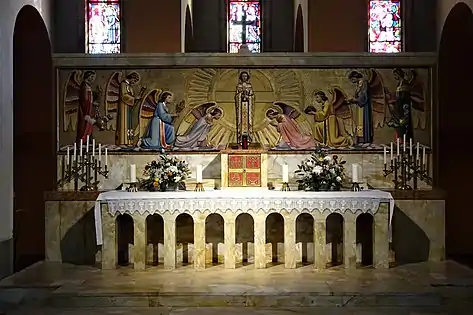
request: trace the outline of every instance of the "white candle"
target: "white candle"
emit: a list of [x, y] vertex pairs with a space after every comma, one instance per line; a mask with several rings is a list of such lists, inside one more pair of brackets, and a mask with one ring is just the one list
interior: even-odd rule
[[400, 152], [400, 140], [401, 139], [397, 138], [397, 156], [399, 156]]
[[92, 142], [92, 156], [95, 157], [95, 139], [93, 139]]
[[101, 145], [99, 142], [98, 149], [98, 154], [99, 162], [101, 162], [101, 156], [102, 152], [101, 154], [102, 149]]
[[73, 161], [76, 161], [77, 157], [77, 143], [74, 143], [74, 150], [73, 157]]
[[89, 139], [90, 141], [89, 135], [87, 135], [86, 142], [86, 151], [88, 154], [89, 150]]
[[387, 149], [385, 145], [384, 148], [384, 164], [387, 164]]
[[80, 139], [80, 144], [79, 153], [80, 151], [79, 156], [82, 157], [83, 153], [82, 149], [83, 150], [82, 146], [83, 148], [83, 141], [84, 140]]
[[394, 160], [393, 159], [393, 142], [391, 142], [390, 145], [390, 161]]
[[105, 166], [109, 165], [108, 164], [108, 150], [109, 149], [105, 148]]
[[422, 153], [423, 155], [422, 160], [423, 158], [423, 163], [425, 166], [426, 162], [426, 151], [424, 146], [423, 149], [423, 153]]
[[203, 181], [203, 168], [201, 164], [199, 164], [198, 166], [197, 164], [196, 173], [196, 179], [197, 183], [202, 183]]
[[288, 183], [289, 181], [289, 175], [288, 166], [287, 164], [283, 164], [282, 169], [282, 179], [283, 183]]
[[136, 166], [135, 164], [131, 164], [130, 167], [130, 182], [135, 183], [137, 181], [136, 174]]
[[416, 160], [419, 160], [420, 158], [420, 147], [419, 142], [417, 142], [416, 149]]
[[358, 183], [358, 164], [354, 163], [352, 165], [352, 182], [357, 183]]
[[406, 136], [404, 133], [403, 140], [403, 152], [406, 152]]
[[69, 165], [70, 153], [70, 149], [68, 145], [67, 150], [66, 166], [68, 163]]
[[409, 143], [410, 151], [409, 149], [410, 153], [409, 151], [410, 156], [413, 156], [413, 147], [412, 138], [409, 139]]

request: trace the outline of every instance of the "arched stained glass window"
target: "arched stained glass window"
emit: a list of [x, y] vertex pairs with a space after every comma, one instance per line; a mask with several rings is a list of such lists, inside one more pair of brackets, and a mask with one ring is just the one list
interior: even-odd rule
[[228, 0], [228, 52], [235, 53], [239, 51], [241, 44], [246, 44], [251, 52], [256, 53], [261, 52], [261, 5], [260, 1], [250, 0], [238, 0], [240, 1]]
[[375, 53], [397, 53], [402, 51], [402, 38], [401, 15], [401, 0], [370, 0], [369, 5], [369, 51]]
[[86, 53], [97, 54], [120, 53], [121, 41], [121, 29], [120, 25], [121, 19], [120, 0], [86, 0]]

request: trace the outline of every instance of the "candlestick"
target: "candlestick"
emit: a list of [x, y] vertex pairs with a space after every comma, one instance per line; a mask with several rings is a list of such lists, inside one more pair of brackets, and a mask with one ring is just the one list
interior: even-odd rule
[[80, 139], [80, 145], [79, 152], [80, 150], [79, 156], [82, 157], [83, 153], [83, 141], [84, 140]]
[[387, 149], [385, 145], [384, 148], [384, 164], [387, 164]]
[[134, 164], [130, 164], [130, 182], [134, 183], [135, 182], [137, 181], [136, 174], [136, 165]]
[[69, 164], [70, 156], [70, 150], [68, 145], [67, 149], [67, 153], [66, 164]]
[[198, 166], [197, 164], [196, 173], [196, 179], [197, 183], [202, 183], [203, 181], [203, 168], [201, 164], [199, 164]]
[[404, 133], [403, 140], [403, 152], [406, 152], [406, 136]]
[[89, 135], [87, 135], [86, 140], [86, 151], [88, 154], [89, 150], [89, 139], [90, 141]]
[[99, 163], [101, 163], [102, 147], [102, 146], [99, 142], [98, 149], [98, 155]]
[[422, 155], [423, 165], [427, 164], [426, 163], [426, 151], [424, 146], [422, 152], [423, 157]]
[[105, 167], [107, 167], [108, 163], [108, 148], [105, 148]]
[[397, 156], [401, 155], [400, 154], [400, 140], [401, 139], [397, 138]]
[[420, 151], [419, 153], [420, 147], [419, 142], [417, 142], [416, 149], [416, 160], [419, 160], [420, 158], [420, 153], [419, 155]]
[[93, 139], [92, 142], [92, 156], [95, 157], [95, 139]]
[[353, 163], [352, 166], [352, 182], [357, 183], [359, 182], [358, 175], [358, 165], [357, 163]]
[[74, 147], [73, 160], [75, 162], [77, 158], [77, 145], [78, 144], [74, 143]]
[[409, 141], [409, 149], [410, 147], [409, 152], [410, 156], [413, 156], [413, 149], [412, 138], [410, 138]]
[[394, 160], [393, 159], [393, 142], [391, 142], [390, 145], [390, 161]]
[[283, 183], [288, 183], [289, 181], [289, 175], [288, 166], [287, 164], [283, 164], [282, 169], [282, 179]]

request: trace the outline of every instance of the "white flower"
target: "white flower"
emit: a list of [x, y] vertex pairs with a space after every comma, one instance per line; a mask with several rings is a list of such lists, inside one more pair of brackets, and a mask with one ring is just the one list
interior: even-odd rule
[[337, 176], [336, 179], [337, 182], [341, 182], [342, 180], [343, 179], [339, 176]]
[[329, 161], [333, 160], [332, 159], [330, 156], [326, 156], [325, 155], [324, 160]]
[[322, 173], [323, 169], [321, 166], [318, 165], [314, 167], [313, 172], [313, 173], [317, 174], [317, 175]]

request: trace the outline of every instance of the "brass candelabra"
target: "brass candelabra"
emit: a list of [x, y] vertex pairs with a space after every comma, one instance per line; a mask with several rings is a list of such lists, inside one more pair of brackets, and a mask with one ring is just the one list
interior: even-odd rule
[[107, 179], [109, 172], [107, 164], [107, 158], [105, 159], [105, 163], [103, 166], [100, 154], [98, 159], [94, 154], [90, 154], [90, 152], [85, 152], [85, 154], [75, 155], [77, 154], [71, 155], [63, 156], [62, 163], [61, 178], [56, 185], [59, 187], [63, 187], [67, 184], [73, 182], [75, 191], [79, 191], [79, 183], [83, 183], [83, 187], [80, 187], [80, 191], [94, 191], [98, 190], [99, 176], [102, 176]]
[[394, 188], [400, 190], [414, 190], [418, 188], [418, 181], [420, 180], [431, 186], [432, 184], [432, 179], [429, 175], [425, 153], [421, 159], [418, 153], [416, 157], [411, 152], [409, 153], [405, 150], [400, 152], [391, 158], [389, 163], [387, 163], [385, 154], [384, 173], [384, 178], [392, 174], [393, 178]]

